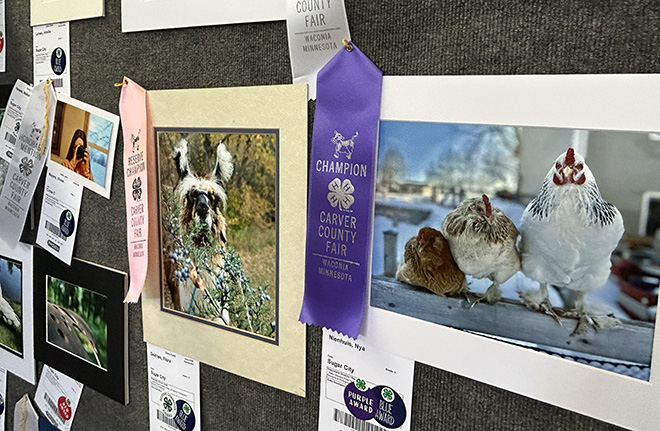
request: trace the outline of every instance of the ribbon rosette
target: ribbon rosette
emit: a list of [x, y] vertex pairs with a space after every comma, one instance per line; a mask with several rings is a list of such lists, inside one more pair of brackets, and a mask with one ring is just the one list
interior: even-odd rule
[[344, 179], [342, 183], [339, 178], [335, 178], [329, 183], [328, 188], [331, 191], [327, 194], [327, 198], [333, 208], [339, 206], [340, 211], [346, 211], [354, 203], [355, 199], [351, 194], [356, 190], [349, 179]]

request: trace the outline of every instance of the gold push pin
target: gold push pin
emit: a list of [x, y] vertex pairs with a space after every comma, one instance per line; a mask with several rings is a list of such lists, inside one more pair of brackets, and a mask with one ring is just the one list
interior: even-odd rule
[[348, 52], [351, 52], [353, 50], [353, 46], [352, 44], [349, 40], [345, 39], [343, 39], [342, 42], [344, 44], [345, 48]]

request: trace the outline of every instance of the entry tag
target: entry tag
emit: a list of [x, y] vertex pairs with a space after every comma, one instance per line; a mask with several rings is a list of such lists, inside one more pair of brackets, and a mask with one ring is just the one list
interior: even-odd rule
[[35, 395], [35, 402], [37, 406], [53, 425], [62, 431], [69, 431], [71, 427], [84, 385], [46, 365], [44, 365]]
[[342, 40], [350, 40], [350, 36], [346, 14], [344, 0], [287, 0], [287, 24], [292, 71], [294, 83], [307, 83], [309, 87], [308, 96], [310, 100], [316, 100], [316, 77], [319, 70], [344, 46]]
[[147, 343], [147, 359], [149, 374], [149, 403], [150, 431], [201, 431], [201, 410], [199, 362], [181, 355]]
[[69, 22], [63, 22], [63, 23], [51, 24], [33, 27], [33, 57], [34, 83], [35, 85], [45, 81], [49, 78], [53, 80], [53, 85], [57, 92], [69, 96], [71, 95], [70, 71], [70, 39]]
[[357, 341], [324, 328], [323, 335], [321, 377], [321, 390], [319, 414], [319, 431], [343, 431], [347, 429], [372, 430], [384, 431], [388, 429], [407, 431], [411, 429], [411, 414], [414, 368], [414, 361], [381, 350], [364, 337]]
[[46, 178], [45, 187], [42, 204], [42, 210], [37, 234], [36, 243], [70, 266], [72, 257], [79, 220], [79, 216], [83, 190], [83, 186], [71, 180], [63, 174], [48, 171]]
[[0, 124], [0, 188], [4, 182], [7, 171], [12, 158], [18, 137], [19, 129], [29, 101], [32, 90], [31, 86], [19, 80], [17, 80], [13, 88]]

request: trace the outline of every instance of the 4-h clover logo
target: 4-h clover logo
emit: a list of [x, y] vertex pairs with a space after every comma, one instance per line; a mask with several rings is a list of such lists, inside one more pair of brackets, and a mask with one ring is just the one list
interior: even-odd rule
[[163, 409], [167, 412], [172, 412], [173, 408], [173, 401], [171, 397], [167, 396], [166, 395], [163, 399]]
[[360, 379], [358, 378], [355, 383], [356, 388], [362, 391], [365, 391], [366, 389], [366, 382], [362, 379]]
[[381, 391], [381, 395], [384, 400], [388, 402], [392, 402], [394, 399], [394, 394], [393, 390], [387, 387], [384, 387]]
[[182, 407], [183, 412], [187, 415], [189, 415], [191, 411], [191, 408], [189, 404], [188, 403], [184, 403]]
[[21, 173], [26, 177], [30, 176], [34, 167], [34, 161], [26, 156], [21, 159], [21, 161], [19, 167]]
[[21, 125], [20, 121], [17, 121], [15, 124], [14, 128], [14, 132], [17, 133], [18, 133], [18, 132], [20, 128], [20, 123]]
[[329, 183], [328, 188], [330, 191], [326, 196], [332, 207], [338, 207], [339, 210], [346, 211], [351, 207], [355, 200], [355, 199], [351, 194], [356, 190], [349, 179], [344, 179], [342, 183], [339, 178], [335, 178]]
[[142, 187], [141, 189], [142, 182], [140, 177], [138, 177], [133, 180], [132, 185], [132, 195], [134, 200], [137, 201], [141, 199], [142, 191]]

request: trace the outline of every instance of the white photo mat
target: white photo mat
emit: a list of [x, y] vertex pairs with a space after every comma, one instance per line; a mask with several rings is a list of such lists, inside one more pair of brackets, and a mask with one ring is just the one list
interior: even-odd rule
[[[60, 173], [109, 200], [110, 196], [117, 136], [119, 127], [119, 118], [118, 116], [83, 102], [62, 94], [57, 94], [58, 102], [62, 102], [75, 107], [106, 120], [113, 124], [109, 142], [104, 180], [103, 186], [68, 169], [56, 161], [51, 156], [47, 161], [47, 165], [55, 174]], [[70, 136], [59, 136], [62, 143], [69, 144]]]
[[33, 302], [33, 260], [32, 247], [19, 242], [13, 249], [0, 240], [0, 256], [5, 260], [21, 262], [22, 301], [21, 306], [22, 343], [23, 343], [21, 356], [6, 348], [0, 346], [0, 363], [6, 370], [32, 384], [36, 384], [36, 375], [34, 355]]
[[253, 0], [249, 1], [237, 0], [122, 0], [122, 32], [130, 32], [227, 24], [284, 20], [286, 12], [286, 0]]
[[[384, 77], [380, 120], [527, 126], [654, 132], [660, 131], [660, 105], [656, 102], [660, 90], [660, 75], [569, 75], [537, 76], [454, 76]], [[660, 415], [652, 414], [660, 405], [660, 376], [656, 369], [660, 360], [659, 331], [655, 331], [650, 381], [646, 382], [469, 333], [369, 306], [360, 332], [383, 349], [479, 381], [627, 428], [646, 430], [660, 429]]]

